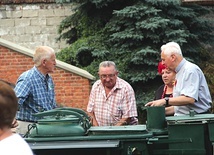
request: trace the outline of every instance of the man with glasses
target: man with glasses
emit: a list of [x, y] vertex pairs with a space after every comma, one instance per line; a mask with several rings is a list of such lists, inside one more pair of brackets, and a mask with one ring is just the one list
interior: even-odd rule
[[130, 84], [118, 77], [118, 72], [115, 63], [111, 61], [105, 61], [100, 63], [99, 68], [99, 72], [98, 72], [100, 79], [95, 82], [93, 86], [91, 91], [88, 105], [87, 110], [92, 120], [93, 127], [94, 126], [111, 126], [116, 125], [114, 126], [129, 125], [134, 125], [138, 123], [137, 114], [135, 95], [134, 91]]

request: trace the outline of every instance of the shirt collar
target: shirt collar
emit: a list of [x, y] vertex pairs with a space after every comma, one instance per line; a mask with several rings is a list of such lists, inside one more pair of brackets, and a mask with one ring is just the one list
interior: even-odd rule
[[117, 77], [116, 83], [114, 87], [114, 90], [119, 89], [123, 88], [122, 87], [121, 83], [120, 82], [119, 77]]
[[180, 71], [180, 70], [187, 60], [184, 58], [182, 60], [176, 68], [175, 71], [176, 73]]
[[39, 77], [45, 80], [48, 80], [49, 79], [49, 75], [48, 74], [45, 76], [38, 70], [36, 66], [33, 67], [33, 68], [36, 73], [37, 73]]

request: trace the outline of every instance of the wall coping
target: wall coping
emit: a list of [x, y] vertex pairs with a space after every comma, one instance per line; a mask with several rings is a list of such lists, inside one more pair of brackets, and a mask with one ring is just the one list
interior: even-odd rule
[[[61, 60], [56, 60], [56, 67], [59, 67], [60, 68], [76, 74], [91, 80], [95, 80], [95, 77], [89, 73], [85, 70], [79, 68], [64, 62], [60, 61]], [[0, 39], [0, 45], [1, 45], [8, 48], [23, 54], [27, 55], [31, 57], [33, 57], [33, 55], [34, 51], [29, 49], [16, 44], [9, 41], [5, 40], [1, 38]]]

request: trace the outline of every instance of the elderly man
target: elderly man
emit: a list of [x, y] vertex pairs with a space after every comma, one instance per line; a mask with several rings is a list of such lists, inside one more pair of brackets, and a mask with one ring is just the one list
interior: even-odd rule
[[53, 49], [47, 46], [39, 46], [35, 51], [33, 59], [34, 63], [34, 67], [27, 71], [21, 74], [17, 81], [16, 85], [14, 90], [15, 90], [16, 95], [18, 98], [18, 102], [19, 106], [16, 118], [18, 121], [19, 126], [17, 128], [17, 132], [21, 134], [26, 134], [26, 133], [28, 129], [28, 125], [37, 121], [37, 118], [32, 115], [38, 112], [46, 111], [51, 109], [56, 108], [55, 96], [54, 85], [52, 78], [52, 77], [48, 74], [53, 72], [55, 68], [56, 62], [56, 58], [55, 53]]
[[146, 106], [155, 106], [172, 105], [174, 108], [174, 115], [185, 115], [189, 114], [190, 110], [193, 110], [198, 114], [210, 113], [209, 109], [210, 111], [212, 101], [208, 86], [204, 75], [200, 68], [196, 65], [188, 61], [184, 58], [183, 57], [182, 52], [179, 45], [177, 43], [173, 42], [169, 42], [161, 47], [161, 55], [162, 63], [166, 65], [166, 67], [175, 71], [176, 73], [176, 80], [173, 91], [173, 98], [167, 98], [153, 101], [146, 104]]
[[137, 116], [137, 111], [134, 91], [131, 86], [127, 82], [122, 79], [118, 77], [118, 71], [117, 71], [115, 63], [111, 61], [105, 61], [100, 63], [99, 68], [99, 73], [100, 80], [96, 81], [93, 86], [91, 92], [88, 105], [87, 110], [93, 121], [93, 125], [96, 126], [110, 126], [114, 125], [116, 126], [137, 124], [138, 123]]

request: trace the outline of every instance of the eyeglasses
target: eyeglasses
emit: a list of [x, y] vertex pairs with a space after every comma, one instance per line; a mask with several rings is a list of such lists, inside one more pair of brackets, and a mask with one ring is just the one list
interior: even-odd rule
[[109, 75], [102, 74], [104, 75], [100, 75], [101, 80], [102, 79], [106, 79], [107, 77], [111, 79], [116, 76], [114, 75], [116, 74], [107, 74]]

